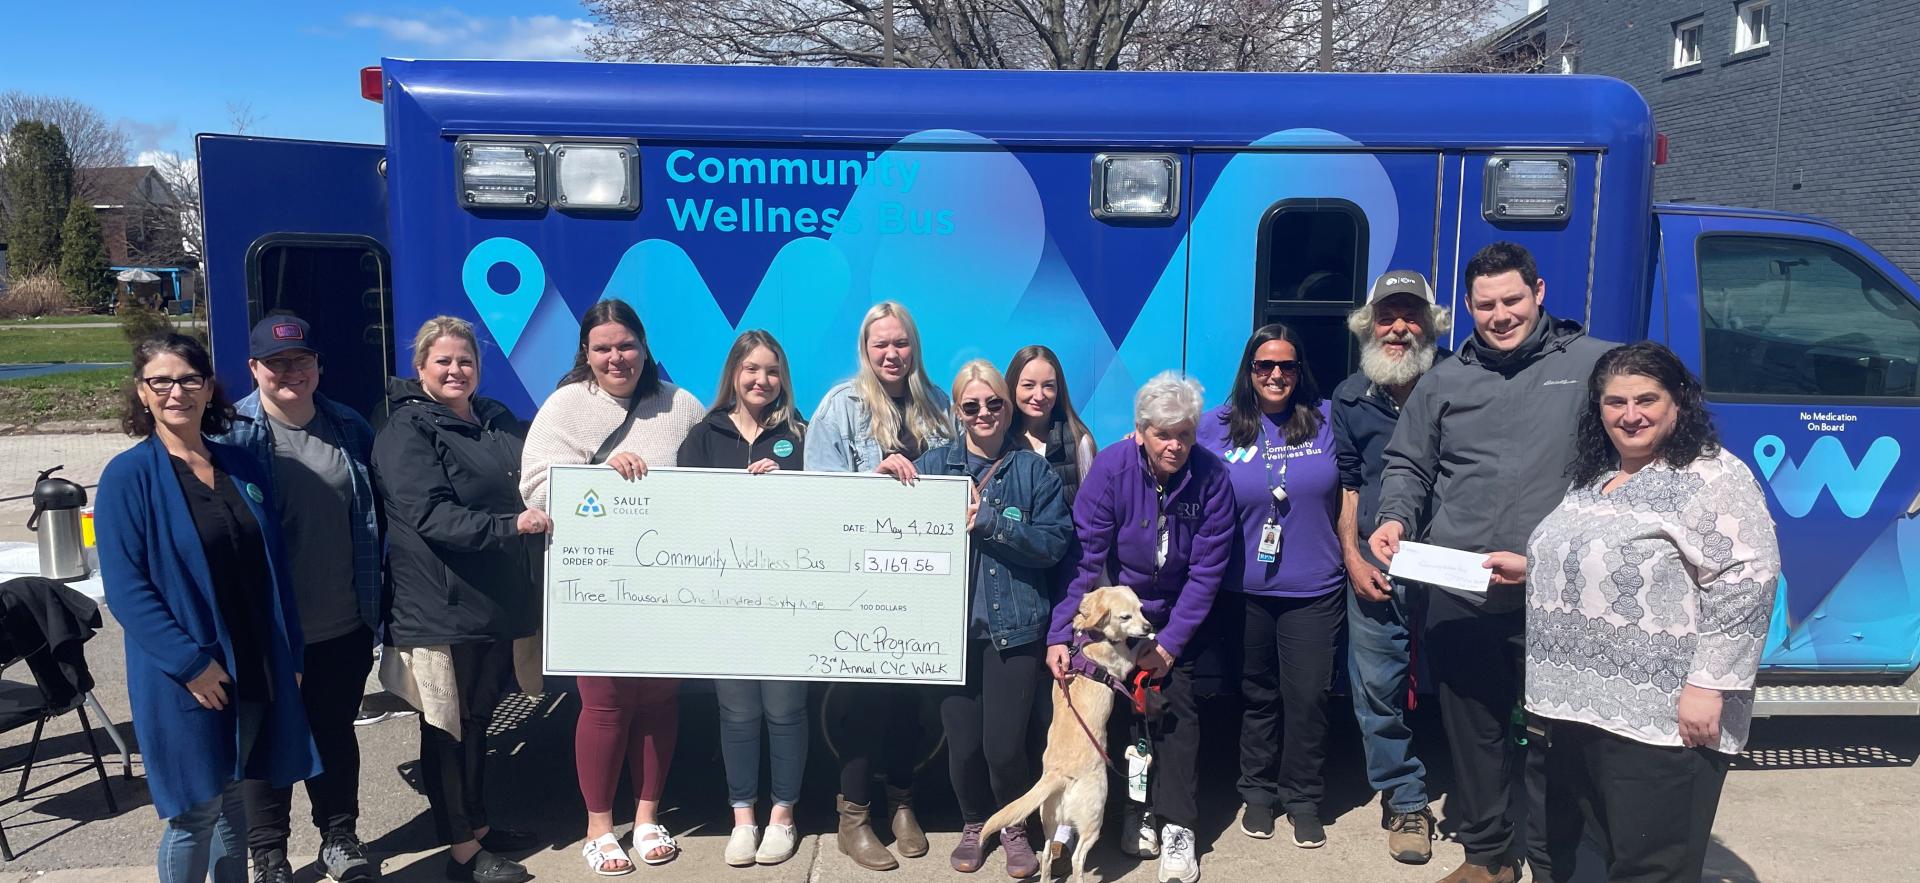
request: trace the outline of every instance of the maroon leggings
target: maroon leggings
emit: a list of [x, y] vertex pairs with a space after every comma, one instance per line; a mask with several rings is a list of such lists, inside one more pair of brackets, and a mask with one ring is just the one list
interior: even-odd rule
[[633, 790], [638, 800], [659, 800], [676, 743], [678, 718], [677, 679], [580, 676], [576, 681], [582, 705], [576, 728], [576, 764], [579, 787], [589, 813], [611, 812], [622, 764], [627, 765]]

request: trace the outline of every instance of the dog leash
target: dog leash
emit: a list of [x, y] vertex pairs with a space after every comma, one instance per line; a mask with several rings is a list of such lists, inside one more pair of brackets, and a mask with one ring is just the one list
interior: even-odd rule
[[1056, 676], [1055, 680], [1070, 712], [1098, 755], [1108, 768], [1118, 774], [1122, 775], [1088, 725], [1073, 703], [1071, 695], [1070, 682], [1075, 676], [1072, 672], [1064, 676]]

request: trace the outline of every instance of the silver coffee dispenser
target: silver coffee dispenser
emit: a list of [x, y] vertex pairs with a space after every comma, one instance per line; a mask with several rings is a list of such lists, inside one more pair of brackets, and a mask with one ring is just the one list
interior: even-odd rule
[[39, 473], [33, 492], [34, 511], [27, 524], [28, 529], [36, 532], [40, 576], [62, 582], [86, 579], [89, 573], [83, 547], [81, 517], [87, 498], [85, 489], [75, 482], [50, 476], [64, 467], [56, 466]]

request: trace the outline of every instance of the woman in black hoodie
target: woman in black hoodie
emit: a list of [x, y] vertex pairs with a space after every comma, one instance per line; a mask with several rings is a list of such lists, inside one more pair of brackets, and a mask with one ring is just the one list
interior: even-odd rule
[[[794, 855], [797, 841], [793, 817], [806, 761], [808, 683], [797, 681], [718, 680], [714, 683], [720, 711], [723, 758], [735, 823], [724, 855], [728, 864], [738, 867], [777, 864]], [[802, 467], [804, 425], [795, 412], [787, 358], [779, 343], [764, 330], [748, 330], [733, 343], [716, 389], [716, 401], [705, 418], [691, 431], [677, 455], [678, 466], [741, 469], [757, 474]], [[773, 807], [764, 838], [757, 837], [756, 810], [762, 719], [768, 732]]]
[[[484, 803], [485, 732], [502, 683], [514, 666], [513, 642], [537, 631], [539, 593], [534, 573], [550, 523], [543, 512], [524, 507], [518, 487], [525, 425], [499, 402], [474, 395], [479, 381], [478, 346], [470, 323], [444, 315], [427, 321], [416, 335], [414, 365], [420, 381], [394, 381], [390, 388], [391, 417], [373, 444], [372, 472], [388, 518], [389, 603], [385, 623], [389, 649], [382, 679], [421, 709], [420, 774], [438, 837], [451, 848], [448, 879], [514, 883], [532, 878], [523, 866], [495, 853], [533, 847], [533, 836], [488, 825]], [[421, 698], [452, 695], [451, 704]]]

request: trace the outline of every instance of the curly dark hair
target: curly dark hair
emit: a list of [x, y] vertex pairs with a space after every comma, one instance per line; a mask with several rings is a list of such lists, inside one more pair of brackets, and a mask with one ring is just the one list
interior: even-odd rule
[[1717, 455], [1720, 449], [1718, 433], [1705, 406], [1702, 384], [1672, 351], [1660, 343], [1648, 341], [1613, 348], [1598, 359], [1588, 381], [1588, 405], [1579, 418], [1577, 430], [1577, 453], [1571, 473], [1574, 486], [1585, 486], [1618, 466], [1619, 455], [1605, 429], [1601, 413], [1601, 400], [1607, 382], [1615, 376], [1634, 375], [1646, 377], [1661, 385], [1674, 400], [1676, 411], [1674, 428], [1657, 450], [1658, 457], [1675, 468], [1683, 468], [1697, 460]]
[[132, 368], [125, 394], [125, 403], [120, 423], [123, 431], [132, 438], [146, 438], [153, 433], [155, 426], [154, 418], [140, 398], [140, 379], [147, 364], [160, 355], [171, 354], [187, 362], [192, 370], [208, 378], [209, 400], [201, 419], [200, 429], [204, 435], [217, 436], [229, 431], [236, 414], [215, 374], [208, 352], [197, 338], [176, 333], [165, 333], [146, 338], [135, 344], [132, 355]]
[[1254, 389], [1249, 367], [1255, 353], [1265, 343], [1276, 340], [1284, 341], [1293, 347], [1296, 359], [1301, 363], [1295, 386], [1289, 401], [1289, 413], [1281, 428], [1287, 445], [1299, 445], [1311, 440], [1320, 431], [1322, 418], [1319, 409], [1322, 396], [1306, 359], [1305, 349], [1298, 334], [1290, 327], [1280, 323], [1272, 323], [1257, 328], [1245, 343], [1228, 399], [1230, 407], [1224, 421], [1228, 423], [1230, 443], [1237, 447], [1252, 446], [1262, 433], [1260, 402]]

